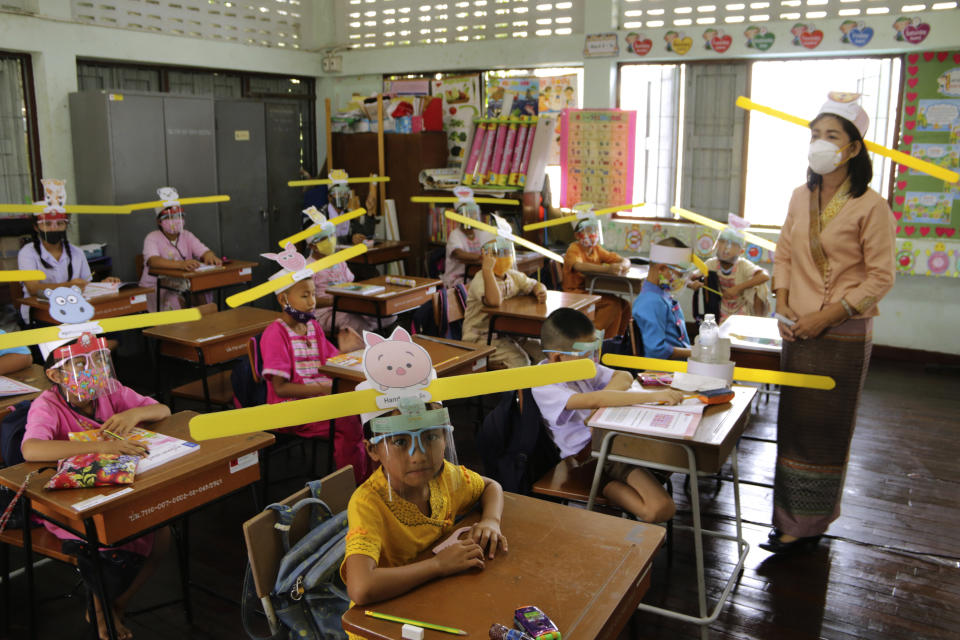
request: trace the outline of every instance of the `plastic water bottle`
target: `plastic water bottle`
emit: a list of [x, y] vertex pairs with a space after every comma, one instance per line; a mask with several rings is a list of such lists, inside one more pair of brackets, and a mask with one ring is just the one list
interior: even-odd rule
[[705, 362], [715, 362], [717, 355], [717, 347], [719, 336], [719, 328], [715, 321], [714, 314], [706, 314], [699, 328], [699, 341], [702, 348]]

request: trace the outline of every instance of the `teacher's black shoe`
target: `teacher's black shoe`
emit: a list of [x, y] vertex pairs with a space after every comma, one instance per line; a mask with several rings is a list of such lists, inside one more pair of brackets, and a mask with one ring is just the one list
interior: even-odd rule
[[815, 550], [822, 536], [817, 534], [816, 536], [804, 537], [791, 542], [782, 542], [779, 536], [760, 543], [759, 547], [772, 553], [785, 555], [810, 552]]
[[768, 533], [768, 540], [772, 540], [777, 539], [781, 536], [783, 532], [774, 526]]

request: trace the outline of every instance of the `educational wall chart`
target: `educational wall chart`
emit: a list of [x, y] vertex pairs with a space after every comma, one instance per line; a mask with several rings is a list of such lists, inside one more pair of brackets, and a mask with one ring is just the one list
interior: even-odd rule
[[634, 148], [636, 125], [636, 112], [615, 109], [582, 110], [566, 108], [561, 119], [561, 206], [570, 207], [579, 202], [590, 202], [599, 208], [624, 204], [633, 201]]
[[432, 95], [441, 97], [443, 102], [443, 119], [444, 129], [447, 133], [449, 154], [448, 159], [448, 167], [461, 167], [470, 145], [470, 137], [473, 130], [473, 118], [480, 116], [480, 77], [478, 73], [466, 76], [450, 77], [431, 81]]
[[[540, 79], [534, 76], [525, 77], [490, 78], [486, 87], [487, 105], [487, 117], [527, 116], [538, 115], [539, 101]], [[514, 94], [513, 105], [510, 114], [500, 114], [504, 96], [508, 91]]]
[[[897, 237], [907, 240], [898, 242], [897, 265], [899, 273], [936, 276], [960, 276], [960, 250], [960, 188], [899, 164], [894, 189], [893, 213], [897, 220]], [[899, 150], [954, 171], [960, 170], [960, 51], [927, 51], [904, 55], [905, 81]], [[908, 37], [909, 24], [902, 31]]]
[[554, 143], [551, 147], [548, 155], [547, 164], [555, 165], [560, 163], [561, 114], [565, 109], [576, 109], [579, 105], [577, 92], [578, 85], [576, 74], [539, 78], [539, 114], [555, 114], [557, 124], [555, 134]]

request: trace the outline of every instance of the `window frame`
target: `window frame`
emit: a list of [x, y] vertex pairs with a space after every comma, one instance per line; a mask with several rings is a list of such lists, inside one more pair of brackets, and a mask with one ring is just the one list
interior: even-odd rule
[[34, 78], [32, 66], [32, 56], [28, 53], [23, 53], [4, 50], [0, 50], [0, 57], [19, 61], [21, 73], [23, 97], [26, 112], [27, 153], [28, 157], [28, 169], [30, 173], [30, 185], [33, 201], [41, 200], [43, 189], [41, 181], [43, 175], [40, 145], [36, 95]]

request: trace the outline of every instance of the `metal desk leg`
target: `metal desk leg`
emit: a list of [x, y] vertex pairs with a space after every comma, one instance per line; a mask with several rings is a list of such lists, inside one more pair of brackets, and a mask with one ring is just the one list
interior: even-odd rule
[[491, 345], [492, 337], [494, 331], [494, 327], [496, 315], [491, 315], [488, 326], [487, 339], [487, 346]]
[[181, 521], [181, 538], [178, 542], [178, 556], [180, 567], [180, 572], [181, 586], [184, 610], [186, 619], [189, 624], [193, 623], [192, 604], [190, 594], [190, 577], [189, 554], [189, 515], [185, 515]]
[[[85, 551], [88, 555], [93, 565], [95, 597], [99, 598], [103, 615], [107, 628], [109, 640], [114, 640], [118, 639], [112, 608], [112, 603], [107, 596], [99, 549], [99, 542], [96, 528], [92, 519], [88, 518], [84, 520], [86, 538]], [[93, 623], [96, 624], [96, 618], [94, 614]]]
[[600, 453], [594, 475], [586, 508], [588, 511], [592, 511], [599, 488], [602, 475], [603, 467], [606, 461], [612, 441], [616, 434], [612, 431], [608, 431], [605, 435], [602, 441]]
[[[23, 526], [24, 572], [28, 597], [28, 637], [32, 640], [37, 639], [36, 616], [36, 599], [33, 568], [34, 560], [32, 546], [32, 529], [30, 525], [31, 502], [25, 493], [20, 497]], [[9, 581], [5, 580], [5, 589]]]
[[197, 348], [198, 360], [198, 364], [200, 369], [202, 386], [203, 390], [206, 411], [210, 412], [212, 408], [207, 377], [207, 366], [205, 362], [205, 357], [201, 348]]

